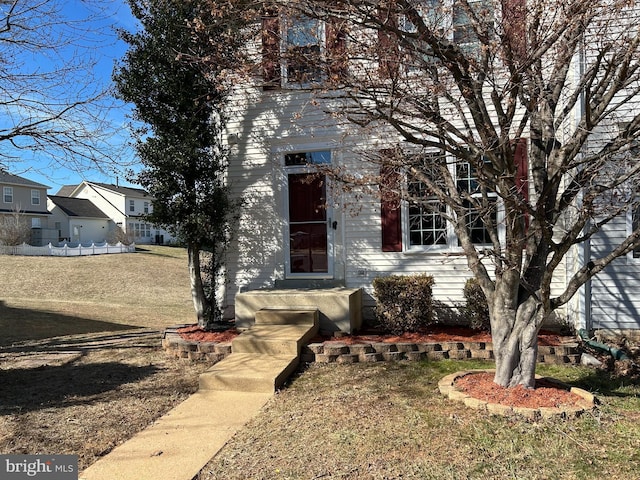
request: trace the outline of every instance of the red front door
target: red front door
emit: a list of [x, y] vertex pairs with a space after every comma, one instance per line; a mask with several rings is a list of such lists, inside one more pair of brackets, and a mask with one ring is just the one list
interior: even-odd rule
[[329, 274], [329, 250], [327, 224], [326, 189], [326, 179], [324, 175], [301, 173], [289, 173], [288, 178], [289, 263], [288, 268], [290, 274]]

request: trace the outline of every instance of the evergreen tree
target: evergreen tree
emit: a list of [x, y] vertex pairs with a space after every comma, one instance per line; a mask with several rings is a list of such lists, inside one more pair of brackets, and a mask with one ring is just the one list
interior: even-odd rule
[[130, 0], [131, 11], [143, 27], [137, 32], [121, 32], [122, 38], [131, 46], [113, 75], [118, 94], [122, 99], [135, 105], [134, 119], [145, 125], [136, 131], [136, 149], [144, 168], [133, 179], [155, 198], [148, 221], [166, 228], [187, 246], [192, 296], [199, 326], [208, 329], [221, 319], [222, 312], [216, 294], [225, 249], [229, 239], [235, 203], [229, 199], [226, 175], [228, 152], [222, 141], [226, 118], [224, 110], [229, 98], [228, 73], [240, 63], [245, 22], [231, 1], [223, 4], [179, 0]]

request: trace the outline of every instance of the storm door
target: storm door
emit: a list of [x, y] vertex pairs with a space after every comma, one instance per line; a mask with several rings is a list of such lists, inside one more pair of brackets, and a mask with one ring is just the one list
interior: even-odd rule
[[287, 218], [288, 226], [287, 253], [287, 277], [319, 277], [326, 278], [332, 276], [333, 270], [330, 211], [327, 205], [327, 180], [325, 175], [317, 172], [312, 165], [331, 162], [330, 151], [288, 154], [284, 156], [287, 176]]

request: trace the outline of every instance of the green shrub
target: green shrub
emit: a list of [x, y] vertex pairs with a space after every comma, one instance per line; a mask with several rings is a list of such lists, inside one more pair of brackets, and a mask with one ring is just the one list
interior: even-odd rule
[[489, 307], [485, 296], [479, 284], [475, 278], [469, 278], [465, 284], [463, 293], [467, 303], [461, 309], [463, 314], [467, 319], [471, 328], [475, 330], [490, 331]]
[[373, 284], [376, 301], [376, 318], [382, 328], [394, 334], [400, 334], [406, 332], [415, 332], [434, 322], [435, 318], [433, 310], [432, 287], [435, 282], [432, 276], [424, 275], [376, 277]]

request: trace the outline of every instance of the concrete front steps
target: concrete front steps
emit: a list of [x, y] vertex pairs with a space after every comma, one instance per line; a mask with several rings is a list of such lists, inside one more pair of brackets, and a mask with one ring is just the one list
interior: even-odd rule
[[200, 390], [215, 390], [255, 392], [275, 392], [297, 368], [302, 348], [319, 332], [319, 315], [317, 309], [297, 309], [293, 310], [266, 309], [255, 312], [255, 325], [237, 337], [232, 342], [232, 353], [200, 376]]
[[79, 480], [192, 480], [206, 464], [247, 421], [254, 417], [297, 367], [302, 347], [317, 334], [319, 327], [318, 309], [274, 310], [256, 311], [255, 326], [239, 335], [232, 343], [232, 353], [200, 376], [200, 390], [154, 423], [80, 473]]

